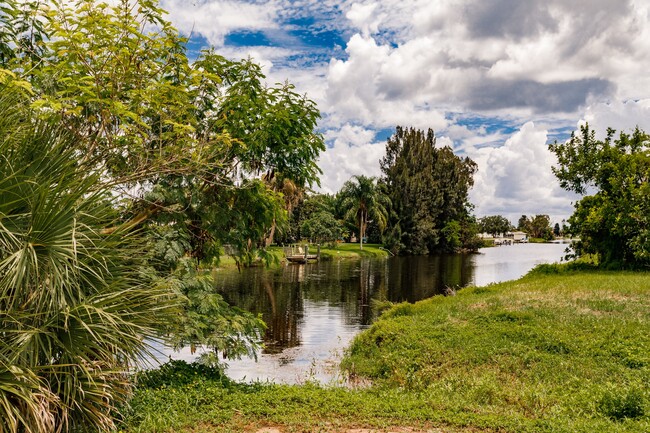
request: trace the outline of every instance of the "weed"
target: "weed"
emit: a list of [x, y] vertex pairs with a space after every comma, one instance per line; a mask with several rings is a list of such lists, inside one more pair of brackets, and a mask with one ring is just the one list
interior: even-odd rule
[[644, 414], [644, 405], [645, 403], [643, 393], [637, 389], [630, 389], [622, 393], [614, 391], [606, 391], [598, 403], [598, 409], [600, 413], [613, 420], [620, 421], [626, 419], [636, 419], [641, 418]]

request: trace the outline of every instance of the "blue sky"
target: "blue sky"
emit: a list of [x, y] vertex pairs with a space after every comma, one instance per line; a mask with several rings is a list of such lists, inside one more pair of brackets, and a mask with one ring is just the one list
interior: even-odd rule
[[270, 84], [288, 79], [317, 103], [323, 115], [319, 126], [329, 146], [319, 162], [323, 171], [321, 191], [334, 192], [354, 174], [380, 175], [378, 160], [384, 155], [385, 142], [396, 125], [435, 129], [439, 145], [451, 145], [458, 153], [472, 157], [480, 166], [471, 195], [478, 216], [503, 214], [515, 222], [520, 215], [549, 214], [557, 222], [571, 214], [574, 197], [560, 189], [550, 170], [555, 161], [546, 146], [554, 140], [563, 140], [584, 121], [602, 133], [610, 126], [622, 131], [638, 126], [650, 131], [650, 5], [648, 0], [435, 0], [338, 1], [334, 0], [266, 0], [244, 1], [206, 0], [161, 0], [172, 22], [185, 34], [192, 34], [191, 50], [211, 45], [228, 57], [237, 59], [250, 56], [262, 65]]

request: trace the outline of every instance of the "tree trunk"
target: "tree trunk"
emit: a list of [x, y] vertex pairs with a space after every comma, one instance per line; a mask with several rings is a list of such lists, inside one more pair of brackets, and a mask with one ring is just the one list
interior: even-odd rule
[[363, 213], [361, 213], [360, 218], [360, 223], [359, 227], [360, 229], [359, 233], [360, 239], [360, 248], [361, 250], [363, 249], [363, 245], [364, 227], [364, 222]]
[[276, 230], [276, 221], [274, 217], [272, 224], [269, 235], [265, 238], [264, 243], [265, 247], [267, 247], [267, 248], [273, 243], [275, 230]]

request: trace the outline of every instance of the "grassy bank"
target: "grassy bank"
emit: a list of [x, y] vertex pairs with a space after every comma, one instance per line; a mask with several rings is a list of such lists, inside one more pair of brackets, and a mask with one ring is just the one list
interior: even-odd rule
[[364, 244], [361, 250], [359, 243], [340, 243], [334, 248], [321, 248], [321, 254], [324, 259], [358, 258], [359, 257], [385, 257], [390, 254], [384, 249], [381, 244]]
[[[383, 248], [381, 244], [364, 244], [361, 250], [358, 243], [340, 243], [333, 248], [321, 247], [321, 259], [326, 260], [347, 259], [365, 257], [385, 257], [390, 254]], [[231, 257], [223, 253], [218, 264], [218, 268], [232, 268], [236, 267], [236, 261]], [[284, 255], [283, 248], [279, 246], [272, 246], [267, 249], [277, 260], [277, 265], [281, 265], [284, 259]], [[316, 253], [317, 249], [316, 245], [310, 245], [309, 253]], [[259, 262], [259, 266], [264, 266], [264, 262]], [[212, 266], [206, 266], [207, 269]]]
[[537, 273], [513, 282], [462, 290], [454, 297], [436, 297], [413, 305], [401, 304], [388, 311], [372, 327], [356, 339], [343, 363], [353, 374], [373, 380], [373, 387], [356, 390], [312, 386], [242, 385], [201, 379], [138, 390], [124, 428], [130, 431], [253, 431], [262, 426], [279, 426], [282, 431], [342, 431], [346, 428], [400, 426], [422, 428], [444, 427], [445, 431], [553, 432], [650, 432], [650, 274], [583, 271], [554, 273], [558, 268], [546, 267], [551, 273]]

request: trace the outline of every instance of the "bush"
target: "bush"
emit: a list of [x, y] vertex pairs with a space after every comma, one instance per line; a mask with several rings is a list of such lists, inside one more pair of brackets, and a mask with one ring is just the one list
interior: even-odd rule
[[156, 369], [140, 371], [135, 378], [135, 382], [139, 388], [149, 388], [156, 389], [166, 387], [187, 385], [199, 381], [207, 380], [218, 381], [224, 384], [228, 384], [229, 380], [225, 375], [221, 368], [196, 362], [190, 363], [180, 360], [171, 360]]

